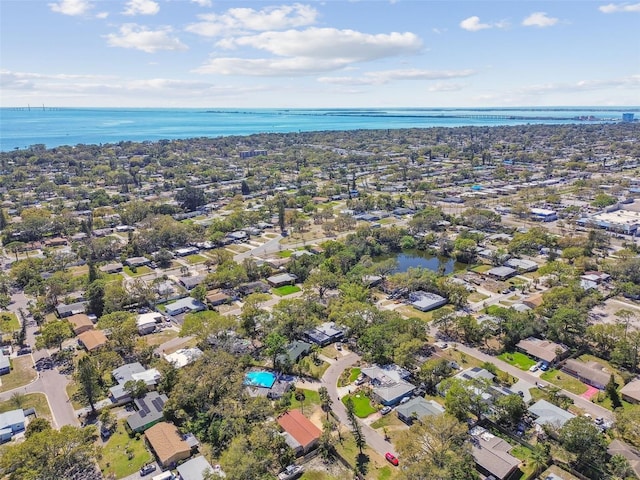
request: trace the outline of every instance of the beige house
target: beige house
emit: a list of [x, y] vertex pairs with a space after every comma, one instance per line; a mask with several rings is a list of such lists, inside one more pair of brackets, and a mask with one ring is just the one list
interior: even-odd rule
[[166, 467], [173, 465], [182, 460], [189, 458], [191, 454], [191, 449], [188, 443], [182, 437], [174, 425], [166, 422], [160, 422], [146, 430], [145, 435], [146, 440], [157, 458], [161, 466]]

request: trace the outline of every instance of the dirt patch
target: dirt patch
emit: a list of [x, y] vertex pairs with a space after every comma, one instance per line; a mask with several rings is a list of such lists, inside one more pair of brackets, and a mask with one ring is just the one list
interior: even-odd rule
[[627, 310], [631, 312], [635, 313], [635, 318], [630, 318], [629, 326], [640, 329], [640, 305], [637, 304], [626, 299], [614, 298], [610, 298], [603, 303], [593, 308], [590, 312], [590, 320], [594, 323], [615, 323], [621, 321], [620, 317], [616, 316], [616, 312], [623, 310]]
[[318, 455], [305, 464], [305, 472], [323, 472], [332, 478], [341, 479], [352, 478], [352, 473], [340, 461], [334, 461], [326, 462]]

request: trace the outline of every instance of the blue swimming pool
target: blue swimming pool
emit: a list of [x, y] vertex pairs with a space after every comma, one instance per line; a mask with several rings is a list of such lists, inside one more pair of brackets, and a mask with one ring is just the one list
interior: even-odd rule
[[276, 376], [272, 372], [266, 371], [251, 371], [253, 372], [248, 372], [245, 376], [244, 384], [247, 385], [266, 388], [271, 388], [276, 380]]

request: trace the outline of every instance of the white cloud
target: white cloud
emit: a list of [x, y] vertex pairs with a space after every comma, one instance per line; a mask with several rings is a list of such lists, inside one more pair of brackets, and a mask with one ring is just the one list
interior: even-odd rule
[[211, 0], [191, 0], [192, 3], [195, 3], [202, 7], [211, 7], [212, 5], [212, 4]]
[[120, 27], [119, 33], [113, 33], [105, 36], [109, 46], [125, 48], [131, 48], [141, 50], [148, 53], [152, 53], [162, 50], [174, 51], [183, 50], [189, 48], [176, 37], [171, 35], [172, 31], [172, 27], [161, 27], [157, 30], [150, 30], [143, 26], [135, 24], [125, 24]]
[[224, 48], [234, 48], [240, 46], [247, 46], [266, 51], [278, 56], [301, 57], [309, 57], [319, 59], [331, 59], [346, 63], [367, 61], [417, 52], [422, 48], [422, 42], [415, 34], [408, 32], [403, 33], [393, 32], [389, 34], [369, 34], [351, 30], [340, 30], [332, 28], [311, 28], [304, 30], [289, 30], [282, 32], [266, 32], [256, 35], [231, 38], [220, 41], [217, 45]]
[[480, 22], [480, 18], [477, 16], [472, 16], [461, 21], [459, 25], [462, 29], [473, 32], [485, 29], [493, 28], [491, 24], [483, 23]]
[[612, 4], [603, 5], [598, 8], [602, 13], [606, 13], [633, 12], [640, 12], [640, 3], [633, 4], [625, 3], [620, 4], [616, 4], [610, 3]]
[[105, 12], [107, 11], [103, 12], [98, 12], [100, 13], [96, 14], [96, 18], [101, 19], [105, 19], [109, 16], [109, 12]]
[[442, 80], [446, 79], [467, 77], [475, 74], [474, 70], [446, 71], [438, 71], [415, 69], [393, 70], [367, 72], [361, 77], [322, 77], [318, 79], [318, 82], [337, 85], [380, 85], [387, 84], [394, 81], [411, 80]]
[[428, 88], [428, 92], [446, 92], [459, 91], [463, 89], [465, 85], [458, 83], [438, 83]]
[[313, 25], [316, 21], [319, 12], [313, 7], [297, 3], [290, 5], [267, 7], [261, 10], [255, 10], [251, 8], [232, 8], [221, 14], [203, 14], [198, 17], [203, 21], [186, 26], [186, 31], [208, 37], [214, 37], [229, 34], [241, 34], [251, 31], [258, 32]]
[[602, 80], [583, 80], [571, 83], [550, 83], [528, 86], [520, 89], [515, 93], [524, 94], [532, 94], [536, 95], [552, 93], [573, 93], [581, 91], [608, 90], [619, 88], [640, 88], [640, 75], [632, 75], [626, 77]]
[[129, 0], [126, 4], [126, 8], [122, 13], [129, 16], [140, 15], [154, 15], [158, 13], [160, 9], [159, 4], [152, 0]]
[[83, 15], [89, 12], [94, 6], [87, 0], [62, 0], [56, 3], [50, 3], [49, 6], [53, 12], [64, 14], [64, 15], [75, 16]]
[[550, 17], [544, 12], [534, 12], [524, 19], [522, 23], [523, 26], [533, 26], [542, 28], [549, 27], [554, 25], [558, 23], [558, 18]]
[[251, 47], [268, 52], [280, 58], [214, 58], [194, 71], [200, 73], [213, 73], [229, 75], [272, 76], [294, 76], [309, 75], [341, 69], [357, 63], [418, 52], [422, 46], [420, 39], [413, 33], [369, 34], [348, 30], [310, 28], [304, 31], [292, 30], [281, 32], [265, 32], [257, 35], [226, 39], [218, 42], [217, 46], [223, 48]]

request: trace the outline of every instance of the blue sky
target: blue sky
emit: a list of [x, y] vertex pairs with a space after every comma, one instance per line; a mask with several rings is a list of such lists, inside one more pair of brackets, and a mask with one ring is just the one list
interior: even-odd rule
[[640, 3], [581, 0], [529, 1], [334, 0], [297, 2], [275, 1], [157, 0], [0, 0], [0, 107], [35, 105], [92, 107], [434, 107], [553, 106], [627, 106], [640, 105]]

